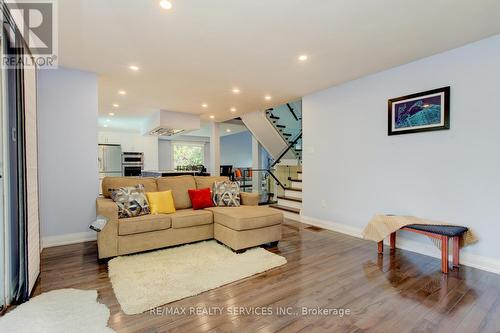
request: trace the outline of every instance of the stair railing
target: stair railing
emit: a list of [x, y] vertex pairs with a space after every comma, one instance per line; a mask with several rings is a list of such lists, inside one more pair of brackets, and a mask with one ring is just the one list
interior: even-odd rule
[[274, 168], [288, 152], [289, 151], [293, 148], [302, 137], [302, 131], [300, 131], [293, 140], [289, 143], [287, 147], [286, 146], [278, 156], [271, 166], [270, 169]]

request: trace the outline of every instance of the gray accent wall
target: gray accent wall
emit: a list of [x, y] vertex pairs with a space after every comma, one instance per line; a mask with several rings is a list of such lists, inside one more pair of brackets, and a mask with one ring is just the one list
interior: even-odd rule
[[[97, 131], [98, 98], [97, 83], [97, 74], [81, 71], [61, 68], [56, 70], [40, 70], [38, 78], [39, 156], [40, 204], [41, 235], [45, 243], [68, 242], [82, 240], [89, 237], [95, 237], [95, 233], [89, 233], [88, 225], [95, 217], [95, 200], [98, 194]], [[58, 239], [59, 235], [65, 235], [63, 239]]]

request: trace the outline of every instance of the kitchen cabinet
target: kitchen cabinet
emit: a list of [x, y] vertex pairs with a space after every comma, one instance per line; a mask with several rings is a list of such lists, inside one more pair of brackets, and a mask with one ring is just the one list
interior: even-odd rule
[[121, 144], [121, 133], [115, 132], [99, 132], [98, 135], [98, 143], [101, 144]]

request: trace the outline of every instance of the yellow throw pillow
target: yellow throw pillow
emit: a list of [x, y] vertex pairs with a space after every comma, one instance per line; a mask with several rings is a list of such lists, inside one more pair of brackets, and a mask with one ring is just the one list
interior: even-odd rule
[[176, 211], [172, 194], [170, 190], [169, 191], [155, 192], [148, 192], [146, 193], [150, 208], [151, 214], [166, 214], [175, 213]]

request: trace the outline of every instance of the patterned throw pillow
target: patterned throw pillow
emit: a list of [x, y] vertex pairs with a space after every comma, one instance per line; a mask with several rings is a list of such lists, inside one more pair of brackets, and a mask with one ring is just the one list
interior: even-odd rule
[[150, 210], [147, 198], [144, 190], [144, 186], [141, 184], [135, 186], [127, 187], [123, 187], [112, 191], [111, 196], [112, 200], [118, 205], [118, 214], [119, 218], [127, 218], [150, 214]]
[[221, 182], [215, 182], [213, 188], [213, 200], [215, 205], [218, 206], [236, 207], [240, 206], [240, 191], [239, 182], [223, 181]]

